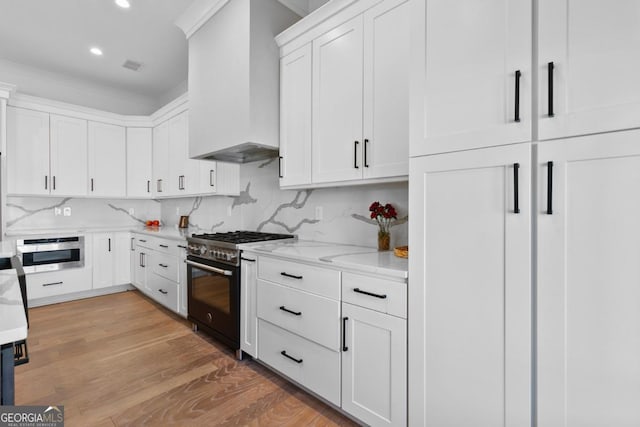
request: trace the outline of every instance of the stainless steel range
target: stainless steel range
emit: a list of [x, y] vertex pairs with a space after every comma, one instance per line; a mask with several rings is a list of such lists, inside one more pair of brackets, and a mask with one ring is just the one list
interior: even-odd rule
[[295, 235], [266, 233], [246, 231], [234, 231], [236, 232], [194, 235], [188, 239], [187, 259], [188, 319], [192, 322], [194, 330], [202, 330], [235, 350], [237, 358], [241, 360], [240, 339], [240, 245], [274, 240], [297, 239]]

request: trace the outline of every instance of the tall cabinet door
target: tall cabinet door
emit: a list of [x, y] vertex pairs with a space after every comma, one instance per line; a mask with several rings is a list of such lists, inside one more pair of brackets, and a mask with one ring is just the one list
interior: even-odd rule
[[164, 122], [153, 129], [153, 135], [152, 166], [153, 178], [152, 189], [154, 197], [167, 196], [169, 195], [169, 135], [169, 126], [168, 122]]
[[539, 67], [539, 139], [547, 139], [596, 133], [605, 131], [640, 127], [640, 54], [640, 2], [633, 0], [618, 1], [596, 0], [539, 0], [539, 40], [538, 45]]
[[280, 186], [307, 184], [311, 183], [311, 141], [312, 105], [312, 48], [310, 43], [281, 58], [280, 63], [281, 98], [280, 133]]
[[50, 190], [49, 157], [49, 114], [15, 107], [7, 107], [7, 190], [9, 194], [34, 195], [48, 195]]
[[408, 175], [409, 141], [409, 57], [410, 43], [409, 4], [407, 0], [385, 0], [364, 13], [364, 103], [363, 178], [375, 178]]
[[127, 196], [131, 198], [148, 198], [152, 197], [152, 129], [150, 128], [127, 128]]
[[184, 112], [169, 120], [169, 183], [168, 187], [171, 195], [185, 195], [198, 193], [200, 190], [200, 161], [189, 159], [188, 152], [188, 113]]
[[114, 235], [114, 240], [112, 244], [115, 250], [114, 253], [114, 284], [117, 285], [127, 284], [131, 283], [131, 234], [128, 232], [116, 232]]
[[241, 302], [240, 313], [241, 319], [240, 342], [241, 350], [255, 358], [258, 356], [258, 350], [257, 331], [258, 327], [257, 306], [257, 255], [244, 252], [241, 259], [241, 284], [240, 298]]
[[538, 425], [542, 427], [629, 426], [640, 426], [640, 284], [640, 158], [640, 131], [636, 130], [568, 139], [540, 144], [538, 156], [538, 194], [537, 295], [537, 361]]
[[345, 345], [342, 352], [342, 409], [369, 425], [378, 426], [406, 426], [406, 358], [406, 320], [349, 304], [342, 303], [342, 315], [345, 320]]
[[115, 248], [114, 233], [96, 233], [93, 237], [93, 288], [95, 289], [113, 286], [115, 282], [114, 272]]
[[88, 159], [87, 140], [87, 121], [85, 120], [51, 114], [50, 119], [50, 155], [51, 181], [51, 194], [59, 196], [87, 196], [88, 177], [87, 163]]
[[487, 1], [467, 0], [426, 0], [413, 2], [414, 30], [416, 36], [413, 40], [412, 63], [415, 71], [412, 75], [412, 109], [416, 123], [420, 123], [415, 129], [416, 134], [412, 137], [410, 151], [413, 156], [508, 144], [531, 140], [531, 88], [532, 0], [499, 0]]
[[531, 225], [530, 202], [531, 144], [518, 144], [509, 146], [414, 158], [410, 159], [410, 210], [413, 214], [409, 232], [412, 254], [409, 260], [408, 308], [411, 318], [409, 325], [409, 424], [424, 426], [530, 426], [531, 414]]
[[126, 136], [124, 127], [108, 124], [93, 122], [88, 123], [88, 147], [89, 195], [101, 197], [124, 197], [126, 193]]
[[339, 26], [313, 41], [313, 74], [312, 167], [313, 183], [362, 179], [363, 69], [363, 17], [361, 15]]

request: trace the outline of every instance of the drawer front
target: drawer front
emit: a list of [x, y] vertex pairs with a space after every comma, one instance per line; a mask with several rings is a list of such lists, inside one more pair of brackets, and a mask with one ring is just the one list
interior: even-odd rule
[[176, 283], [179, 282], [179, 270], [178, 266], [179, 260], [176, 256], [155, 252], [151, 252], [149, 257], [152, 271], [158, 275], [163, 277]]
[[258, 317], [268, 321], [289, 331], [336, 351], [340, 349], [340, 305], [338, 301], [264, 281], [258, 280], [257, 300], [258, 304]]
[[180, 256], [185, 253], [186, 245], [186, 240], [185, 242], [168, 239], [163, 239], [155, 238], [154, 248], [159, 252], [176, 256]]
[[399, 317], [403, 318], [407, 318], [407, 287], [406, 283], [393, 281], [345, 272], [342, 276], [342, 301]]
[[340, 353], [331, 350], [293, 334], [263, 320], [259, 320], [258, 329], [258, 351], [259, 359], [273, 368], [334, 404], [340, 407]]
[[148, 279], [148, 290], [147, 295], [172, 311], [177, 313], [179, 312], [178, 305], [178, 285], [174, 282], [163, 277], [154, 275]]
[[316, 294], [337, 300], [340, 300], [340, 272], [328, 269], [282, 260], [260, 256], [258, 262], [258, 278], [299, 289]]
[[157, 246], [156, 239], [154, 237], [142, 234], [134, 234], [135, 241], [138, 246], [144, 247], [148, 249], [153, 249]]
[[30, 274], [26, 275], [28, 301], [29, 300], [84, 291], [92, 290], [92, 272], [90, 268], [80, 268], [51, 272]]

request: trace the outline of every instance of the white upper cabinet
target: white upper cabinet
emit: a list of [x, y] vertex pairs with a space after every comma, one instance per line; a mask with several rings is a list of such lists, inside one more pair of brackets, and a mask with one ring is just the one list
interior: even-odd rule
[[313, 41], [313, 135], [312, 139], [313, 153], [313, 165], [312, 170], [313, 182], [325, 182], [354, 180], [362, 177], [361, 167], [363, 110], [363, 17], [358, 16]]
[[152, 128], [127, 128], [126, 134], [127, 136], [127, 196], [130, 198], [148, 198], [152, 197]]
[[49, 155], [49, 114], [20, 108], [7, 107], [7, 190], [9, 194], [24, 195], [48, 195], [50, 190]]
[[386, 0], [364, 13], [364, 90], [363, 173], [363, 178], [378, 178], [408, 175], [409, 144], [409, 55], [410, 45], [409, 8], [406, 0]]
[[281, 77], [280, 122], [280, 174], [280, 186], [311, 184], [311, 132], [312, 112], [311, 108], [312, 78], [312, 51], [311, 42], [280, 59], [280, 68]]
[[412, 75], [412, 120], [419, 124], [412, 126], [410, 156], [416, 156], [527, 141], [532, 140], [531, 121], [532, 47], [532, 0], [495, 0], [491, 1], [463, 0], [453, 2], [449, 0], [426, 0], [413, 2], [412, 23], [416, 37], [412, 39], [412, 63], [415, 71]]
[[539, 139], [547, 139], [640, 127], [640, 78], [640, 4], [633, 0], [614, 1], [598, 0], [539, 0], [539, 39], [538, 46], [539, 68]]
[[126, 175], [126, 153], [127, 155], [125, 128], [120, 126], [94, 122], [88, 122], [88, 143], [89, 195], [99, 197], [123, 197], [126, 193], [127, 184]]
[[168, 190], [171, 195], [185, 195], [194, 194], [199, 191], [199, 161], [189, 159], [188, 154], [189, 131], [188, 126], [188, 113], [186, 111], [168, 120], [168, 126], [169, 140], [168, 159], [169, 177]]
[[87, 163], [87, 121], [80, 119], [50, 114], [50, 149], [51, 195], [60, 196], [86, 196], [88, 192]]
[[164, 122], [153, 129], [152, 169], [153, 173], [153, 178], [152, 189], [154, 197], [168, 196], [169, 190], [169, 131], [169, 126], [168, 122]]
[[640, 426], [640, 389], [637, 382], [640, 377], [640, 228], [640, 193], [636, 190], [640, 179], [640, 130], [601, 134], [541, 143], [538, 150], [537, 300], [537, 388], [538, 426]]

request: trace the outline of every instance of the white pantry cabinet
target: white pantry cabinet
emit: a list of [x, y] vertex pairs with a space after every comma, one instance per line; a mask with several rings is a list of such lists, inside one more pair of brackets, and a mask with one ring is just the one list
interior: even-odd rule
[[537, 401], [539, 426], [640, 426], [640, 389], [637, 382], [640, 377], [640, 295], [640, 196], [637, 187], [640, 182], [640, 131], [634, 130], [545, 142], [538, 145], [537, 274]]
[[76, 196], [87, 196], [87, 190], [87, 121], [75, 118], [50, 114], [50, 194], [61, 197]]
[[312, 48], [310, 43], [281, 58], [280, 63], [280, 162], [279, 166], [280, 186], [302, 185], [311, 183], [311, 155], [312, 89]]
[[49, 114], [36, 111], [8, 106], [7, 111], [7, 188], [8, 194], [27, 195], [48, 195], [50, 191], [49, 146]]
[[119, 198], [126, 195], [127, 182], [126, 177], [126, 157], [127, 153], [125, 127], [95, 122], [88, 122], [88, 156], [89, 186], [88, 191], [90, 196]]
[[538, 4], [539, 24], [538, 57], [539, 92], [538, 96], [539, 136], [541, 140], [640, 127], [640, 54], [640, 4], [634, 0], [618, 1], [596, 0], [575, 1], [563, 0], [539, 0]]
[[419, 124], [412, 128], [410, 155], [417, 156], [528, 141], [532, 139], [531, 95], [532, 81], [532, 0], [505, 0], [487, 1], [465, 0], [452, 2], [448, 0], [412, 1], [413, 7], [411, 24], [416, 36], [412, 40], [412, 120]]
[[410, 169], [410, 230], [412, 254], [409, 260], [411, 283], [408, 311], [411, 316], [409, 324], [409, 389], [410, 425], [431, 426], [497, 426], [529, 426], [532, 414], [531, 403], [531, 152], [530, 143], [412, 158]]
[[95, 233], [93, 236], [92, 260], [93, 266], [93, 289], [103, 288], [131, 283], [131, 257], [130, 252], [131, 242], [129, 232], [113, 232], [109, 233]]
[[127, 140], [126, 144], [127, 148], [127, 197], [144, 199], [152, 197], [152, 182], [153, 178], [152, 171], [152, 128], [127, 128], [126, 135]]

